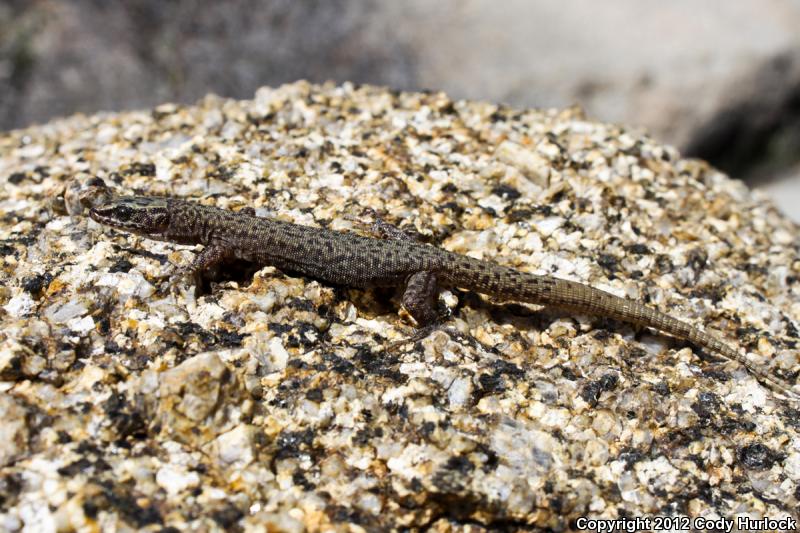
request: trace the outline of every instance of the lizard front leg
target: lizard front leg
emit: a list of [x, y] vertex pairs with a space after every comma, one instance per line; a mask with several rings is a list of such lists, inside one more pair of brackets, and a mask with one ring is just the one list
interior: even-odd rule
[[205, 247], [195, 258], [189, 267], [183, 269], [180, 277], [188, 276], [193, 282], [195, 286], [195, 297], [200, 296], [203, 292], [203, 273], [213, 268], [229, 256], [223, 247], [211, 244]]

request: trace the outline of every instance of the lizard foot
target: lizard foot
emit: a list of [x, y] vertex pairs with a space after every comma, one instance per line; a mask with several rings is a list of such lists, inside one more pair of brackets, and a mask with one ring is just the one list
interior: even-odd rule
[[411, 334], [411, 335], [403, 339], [390, 343], [386, 349], [389, 352], [395, 352], [407, 344], [413, 344], [427, 337], [434, 332], [440, 329], [443, 329], [444, 323], [438, 322], [439, 323], [430, 324], [420, 328], [416, 328]]
[[[413, 331], [409, 337], [390, 343], [386, 349], [388, 353], [396, 353], [404, 346], [410, 343], [415, 343], [427, 337], [436, 331], [442, 331], [449, 335], [452, 340], [480, 347], [484, 352], [493, 352], [492, 347], [486, 345], [468, 333], [464, 333], [451, 326], [446, 326], [444, 322], [438, 322], [438, 323], [419, 328]], [[477, 360], [477, 357], [468, 357], [473, 360]]]
[[195, 299], [198, 298], [204, 294], [204, 283], [203, 276], [198, 272], [190, 268], [178, 268], [169, 278], [169, 289], [171, 294], [176, 297], [185, 294], [188, 287], [193, 287], [193, 292]]
[[363, 232], [378, 238], [391, 240], [412, 241], [417, 240], [399, 228], [387, 222], [372, 208], [365, 208], [362, 212], [362, 217], [373, 218], [373, 224], [366, 223], [362, 218], [351, 215], [345, 215], [344, 217], [352, 222]]

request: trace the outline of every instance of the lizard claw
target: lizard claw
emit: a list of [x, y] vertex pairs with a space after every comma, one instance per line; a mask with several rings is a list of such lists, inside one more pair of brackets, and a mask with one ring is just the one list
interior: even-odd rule
[[[414, 239], [398, 227], [386, 222], [374, 209], [367, 207], [361, 211], [361, 217], [357, 217], [349, 214], [344, 217], [354, 223], [361, 231], [379, 238], [391, 240], [413, 241]], [[364, 221], [364, 218], [371, 218], [373, 221], [370, 225]]]
[[343, 215], [343, 218], [353, 223], [356, 228], [365, 233], [375, 235], [374, 224], [365, 223], [365, 219], [377, 219], [377, 214], [375, 210], [371, 208], [364, 208], [361, 211], [360, 217], [349, 213]]
[[194, 288], [194, 297], [197, 298], [202, 295], [203, 280], [200, 273], [190, 268], [183, 267], [176, 270], [169, 278], [169, 285], [171, 294], [177, 298], [179, 295], [185, 294], [187, 287], [187, 280]]
[[442, 328], [443, 324], [442, 322], [436, 322], [438, 323], [428, 325], [422, 328], [418, 328], [411, 333], [411, 335], [403, 339], [390, 343], [386, 349], [390, 353], [398, 351], [402, 347], [408, 344], [413, 344], [424, 339], [434, 332]]

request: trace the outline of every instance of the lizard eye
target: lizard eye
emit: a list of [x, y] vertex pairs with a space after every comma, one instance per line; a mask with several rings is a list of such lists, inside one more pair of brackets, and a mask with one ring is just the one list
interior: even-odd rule
[[109, 214], [120, 221], [125, 222], [130, 221], [133, 215], [134, 211], [130, 208], [123, 205], [119, 205], [109, 209]]
[[134, 211], [129, 207], [122, 205], [111, 205], [109, 206], [103, 206], [92, 208], [90, 211], [90, 216], [95, 220], [102, 223], [123, 223], [128, 222], [132, 219]]

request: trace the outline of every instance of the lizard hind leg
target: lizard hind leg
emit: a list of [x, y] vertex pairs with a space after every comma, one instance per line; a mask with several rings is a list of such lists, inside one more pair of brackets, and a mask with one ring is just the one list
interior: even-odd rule
[[415, 241], [414, 237], [406, 233], [398, 227], [386, 221], [382, 218], [371, 208], [365, 208], [362, 215], [373, 219], [372, 224], [367, 224], [360, 218], [348, 214], [345, 218], [354, 222], [360, 230], [374, 237], [388, 240], [411, 241]]
[[[440, 291], [436, 274], [432, 271], [420, 271], [410, 275], [407, 279], [402, 298], [403, 307], [414, 320], [420, 331], [425, 330], [429, 333], [436, 328], [442, 316], [438, 309], [438, 297]], [[385, 221], [373, 212], [374, 221], [369, 231], [385, 239], [403, 241], [414, 241], [414, 239], [399, 228]]]
[[[438, 307], [439, 286], [435, 271], [421, 271], [408, 276], [402, 298], [402, 306], [416, 323], [416, 329], [409, 337], [389, 344], [388, 351], [394, 351], [404, 345], [416, 342], [425, 338], [432, 333], [442, 327], [443, 314], [439, 312]], [[415, 239], [396, 226], [385, 221], [372, 210], [367, 208], [367, 214], [373, 218], [373, 223], [364, 229], [377, 237], [389, 240], [406, 241], [415, 241]]]
[[370, 228], [370, 232], [379, 236], [385, 239], [405, 241], [414, 241], [415, 239], [396, 226], [392, 225], [376, 215], [373, 223]]
[[421, 271], [413, 274], [407, 279], [405, 288], [402, 298], [402, 302], [403, 306], [408, 313], [415, 321], [418, 327], [425, 328], [437, 322], [440, 317], [438, 310], [438, 302], [439, 288], [435, 272], [429, 271]]
[[[407, 278], [402, 298], [402, 305], [404, 309], [413, 319], [416, 323], [416, 329], [409, 337], [392, 343], [388, 347], [388, 351], [395, 351], [403, 345], [414, 343], [425, 338], [443, 327], [443, 322], [447, 315], [439, 311], [438, 298], [440, 290], [436, 273], [432, 271], [418, 271]], [[373, 217], [373, 223], [368, 226], [360, 224], [367, 232], [380, 238], [408, 242], [417, 240], [396, 226], [384, 220], [373, 209], [367, 209], [365, 215]]]
[[411, 275], [407, 280], [402, 299], [403, 308], [415, 321], [417, 328], [410, 337], [391, 343], [388, 347], [388, 351], [394, 351], [404, 345], [416, 342], [426, 337], [442, 326], [441, 315], [438, 310], [438, 299], [439, 289], [435, 273], [431, 271], [421, 271]]

